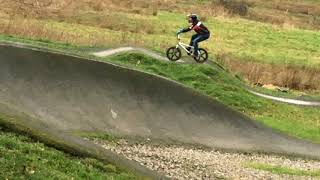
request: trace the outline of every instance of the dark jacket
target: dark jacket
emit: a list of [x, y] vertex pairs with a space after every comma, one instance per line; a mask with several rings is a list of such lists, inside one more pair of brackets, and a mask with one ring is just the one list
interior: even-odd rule
[[192, 26], [186, 28], [181, 30], [181, 32], [184, 32], [182, 33], [187, 32], [193, 30], [197, 33], [200, 34], [210, 34], [210, 32], [206, 26], [200, 21], [198, 21], [194, 23], [193, 22]]

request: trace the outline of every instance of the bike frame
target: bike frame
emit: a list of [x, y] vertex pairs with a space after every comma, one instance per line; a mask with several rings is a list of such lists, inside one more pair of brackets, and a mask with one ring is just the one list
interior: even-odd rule
[[194, 47], [187, 44], [181, 42], [181, 39], [179, 34], [177, 37], [178, 41], [178, 45], [177, 43], [176, 48], [180, 47], [188, 53], [192, 52], [190, 51], [189, 52], [187, 48], [189, 48], [187, 47], [192, 48], [190, 50], [193, 50], [194, 48]]

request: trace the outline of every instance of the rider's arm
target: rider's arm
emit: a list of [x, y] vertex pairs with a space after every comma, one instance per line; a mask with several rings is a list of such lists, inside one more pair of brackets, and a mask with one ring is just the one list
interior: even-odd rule
[[186, 27], [188, 28], [184, 28], [178, 31], [178, 34], [188, 32], [192, 30], [192, 27]]
[[188, 27], [181, 30], [182, 33], [188, 32], [192, 30], [192, 27]]

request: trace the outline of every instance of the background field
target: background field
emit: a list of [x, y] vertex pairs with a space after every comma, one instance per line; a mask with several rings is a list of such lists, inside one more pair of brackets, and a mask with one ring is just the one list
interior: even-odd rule
[[[79, 0], [44, 0], [40, 1], [30, 0], [20, 0], [8, 1], [0, 0], [0, 41], [21, 42], [66, 52], [88, 57], [92, 51], [127, 45], [140, 46], [164, 53], [166, 48], [176, 43], [175, 33], [179, 28], [187, 26], [185, 15], [191, 12], [197, 12], [212, 31], [213, 35], [211, 39], [201, 45], [209, 50], [211, 57], [228, 68], [230, 73], [234, 74], [250, 83], [274, 84], [306, 92], [312, 91], [319, 98], [320, 82], [320, 2], [316, 0], [245, 0], [241, 1], [207, 0]], [[212, 97], [225, 104], [269, 126], [293, 136], [318, 143], [320, 142], [320, 122], [319, 109], [294, 106], [275, 102], [256, 97], [241, 87], [241, 82], [223, 71], [204, 65], [183, 65], [163, 62], [135, 53], [129, 53], [107, 58], [100, 59], [164, 76], [182, 83]], [[112, 165], [104, 164], [96, 160], [70, 156], [54, 149], [50, 148], [27, 137], [16, 134], [0, 128], [0, 160], [1, 168], [0, 177], [4, 179], [13, 177], [30, 178], [49, 176], [53, 178], [69, 179], [73, 177], [80, 178], [106, 178], [106, 176], [124, 179], [131, 179], [134, 175], [121, 171]], [[289, 172], [278, 167], [256, 166], [257, 169], [278, 169]], [[183, 40], [188, 41], [191, 33], [185, 35]], [[79, 175], [78, 171], [84, 172]]]
[[[313, 90], [320, 89], [320, 50], [319, 13], [320, 3], [316, 1], [296, 1], [274, 0], [265, 2], [260, 0], [234, 1], [221, 0], [205, 1], [178, 0], [172, 1], [161, 0], [147, 1], [143, 0], [135, 1], [114, 1], [110, 0], [88, 1], [63, 1], [59, 0], [49, 1], [43, 1], [39, 3], [18, 0], [0, 3], [0, 30], [2, 34], [30, 37], [35, 39], [60, 41], [75, 44], [113, 47], [127, 45], [142, 46], [163, 53], [168, 46], [175, 44], [175, 32], [180, 28], [188, 25], [185, 18], [186, 13], [197, 12], [212, 31], [212, 38], [201, 45], [208, 49], [212, 58], [229, 68], [232, 73], [237, 74], [254, 83], [270, 84], [302, 90]], [[184, 40], [189, 41], [190, 33], [185, 36]]]

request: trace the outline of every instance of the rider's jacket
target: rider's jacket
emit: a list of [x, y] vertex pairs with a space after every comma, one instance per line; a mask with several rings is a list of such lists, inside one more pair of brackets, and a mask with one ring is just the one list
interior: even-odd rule
[[194, 23], [191, 26], [181, 30], [181, 32], [187, 32], [193, 30], [198, 34], [210, 34], [210, 31], [208, 29], [202, 22], [198, 21]]

